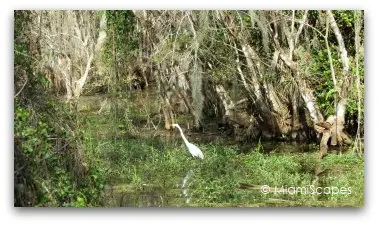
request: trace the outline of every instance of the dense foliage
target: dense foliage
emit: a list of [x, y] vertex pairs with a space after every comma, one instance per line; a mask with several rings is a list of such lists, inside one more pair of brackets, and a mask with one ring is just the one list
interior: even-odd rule
[[33, 12], [15, 11], [15, 42], [14, 46], [15, 58], [14, 62], [15, 90], [19, 94], [15, 96], [14, 113], [15, 169], [15, 184], [14, 202], [15, 206], [73, 206], [77, 207], [94, 206], [99, 204], [103, 182], [100, 174], [94, 164], [86, 164], [87, 157], [83, 155], [84, 141], [84, 133], [80, 131], [80, 117], [71, 109], [72, 105], [63, 104], [53, 95], [48, 87], [46, 78], [38, 66], [42, 56], [32, 50], [39, 47], [30, 42], [30, 27], [28, 23], [35, 14]]
[[[190, 170], [194, 171], [191, 206], [264, 206], [269, 205], [304, 206], [361, 206], [363, 202], [363, 158], [352, 153], [361, 153], [364, 129], [364, 16], [362, 11], [282, 10], [271, 11], [239, 10], [180, 11], [176, 10], [154, 11], [139, 10], [77, 11], [14, 11], [14, 139], [15, 143], [14, 194], [15, 206], [149, 206], [185, 206], [180, 191], [175, 187]], [[321, 133], [317, 126], [326, 122], [336, 126], [335, 137], [337, 146], [344, 145], [339, 134], [348, 134], [353, 141], [353, 151], [343, 156], [332, 155], [320, 162], [314, 152], [270, 155], [263, 151], [264, 140], [303, 141], [318, 144]], [[278, 200], [272, 195], [256, 195], [256, 189], [249, 191], [239, 189], [241, 183], [251, 187], [265, 183], [269, 185], [301, 186], [313, 183], [315, 178], [322, 185], [352, 186], [352, 196], [329, 196], [287, 195]], [[200, 163], [193, 161], [170, 130], [174, 121], [204, 133], [211, 132], [221, 139], [231, 138], [233, 145], [226, 146], [228, 142], [198, 140], [205, 155], [205, 161]], [[251, 144], [258, 141], [259, 145], [244, 152], [238, 144]], [[312, 172], [319, 167], [326, 171], [319, 177]]]

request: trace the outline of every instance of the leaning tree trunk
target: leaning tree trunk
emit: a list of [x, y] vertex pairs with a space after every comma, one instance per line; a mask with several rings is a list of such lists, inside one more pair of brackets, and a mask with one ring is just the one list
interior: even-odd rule
[[[251, 38], [248, 34], [249, 31], [244, 29], [242, 25], [236, 23], [239, 14], [231, 16], [223, 12], [219, 12], [221, 21], [226, 25], [229, 37], [232, 41], [233, 46], [235, 50], [236, 62], [236, 67], [241, 81], [250, 100], [251, 100], [255, 110], [263, 120], [260, 121], [260, 125], [268, 128], [269, 136], [286, 133], [288, 130], [284, 121], [288, 114], [287, 108], [283, 105], [281, 100], [278, 97], [272, 85], [265, 75], [267, 72], [262, 61], [252, 45]], [[245, 64], [241, 61], [241, 58], [245, 59]], [[243, 71], [242, 67], [246, 67], [247, 71]], [[265, 48], [267, 52], [269, 48]], [[260, 26], [263, 26], [260, 21]], [[250, 13], [254, 15], [251, 11]]]

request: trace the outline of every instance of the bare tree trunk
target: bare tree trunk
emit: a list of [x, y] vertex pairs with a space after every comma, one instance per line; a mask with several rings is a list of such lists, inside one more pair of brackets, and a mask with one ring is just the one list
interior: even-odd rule
[[342, 81], [341, 85], [339, 90], [337, 90], [340, 94], [340, 99], [338, 103], [337, 104], [337, 111], [336, 109], [337, 120], [341, 120], [343, 125], [345, 118], [345, 110], [348, 96], [349, 85], [346, 79], [348, 78], [349, 68], [349, 62], [346, 49], [345, 46], [342, 35], [339, 29], [331, 11], [327, 9], [327, 16], [330, 22], [331, 27], [336, 37], [338, 44], [338, 49], [341, 60], [343, 67], [343, 75], [341, 79]]
[[81, 78], [77, 81], [76, 80], [76, 85], [74, 91], [74, 95], [77, 99], [79, 97], [86, 81], [88, 76], [91, 65], [93, 58], [93, 53], [91, 53], [87, 62], [86, 68], [84, 73]]
[[[344, 127], [345, 119], [346, 106], [348, 97], [348, 91], [350, 86], [347, 80], [349, 75], [349, 62], [345, 46], [342, 35], [339, 29], [331, 11], [327, 9], [327, 17], [330, 23], [330, 25], [336, 37], [338, 44], [338, 49], [340, 58], [343, 66], [343, 71], [341, 79], [340, 77], [341, 82], [341, 86], [336, 84], [336, 79], [334, 79], [335, 87], [336, 91], [339, 95], [339, 100], [336, 105], [336, 115], [331, 132], [332, 141], [331, 139], [331, 145], [337, 145], [337, 144], [341, 145], [345, 143], [350, 143], [350, 141], [346, 134], [343, 131]], [[337, 101], [337, 99], [334, 100]]]

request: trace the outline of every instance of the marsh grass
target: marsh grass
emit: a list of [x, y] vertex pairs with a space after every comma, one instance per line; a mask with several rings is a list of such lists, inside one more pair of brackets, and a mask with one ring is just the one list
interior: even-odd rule
[[[107, 168], [106, 181], [109, 185], [128, 185], [128, 193], [148, 193], [160, 199], [154, 206], [147, 202], [138, 202], [139, 207], [147, 206], [172, 207], [251, 207], [274, 206], [316, 206], [335, 207], [339, 206], [362, 207], [364, 200], [364, 159], [352, 154], [340, 155], [329, 155], [319, 164], [325, 171], [315, 183], [314, 171], [318, 164], [315, 153], [298, 153], [270, 155], [262, 153], [253, 149], [248, 153], [239, 153], [237, 146], [226, 146], [216, 143], [198, 145], [206, 156], [203, 161], [192, 158], [183, 144], [171, 145], [167, 143], [163, 147], [155, 148], [160, 145], [159, 140], [137, 139], [129, 139], [102, 143], [100, 151], [103, 162], [103, 166]], [[302, 187], [309, 188], [310, 184], [316, 187], [350, 187], [352, 191], [350, 194], [326, 194], [281, 193], [291, 187]], [[194, 173], [189, 185], [189, 193], [192, 201], [185, 205], [180, 187], [183, 178], [191, 169]], [[263, 194], [259, 188], [247, 189], [240, 188], [241, 184], [247, 184], [253, 187], [260, 187], [265, 184], [272, 188], [276, 187], [280, 190], [276, 193]]]
[[[291, 151], [287, 153], [279, 149], [285, 146], [281, 144], [273, 151], [269, 153], [265, 152], [264, 142], [260, 142], [247, 149], [244, 145], [242, 150], [238, 145], [228, 145], [220, 140], [202, 143], [189, 137], [190, 141], [194, 142], [201, 149], [205, 156], [203, 161], [192, 157], [181, 139], [179, 135], [161, 136], [135, 129], [131, 135], [124, 126], [117, 126], [117, 124], [127, 124], [126, 120], [122, 121], [123, 116], [117, 116], [121, 121], [117, 123], [108, 123], [109, 119], [97, 116], [88, 116], [83, 119], [81, 128], [85, 134], [84, 141], [89, 168], [96, 171], [98, 178], [104, 185], [102, 206], [109, 207], [257, 207], [362, 207], [364, 203], [364, 158], [350, 151], [346, 151], [342, 154], [329, 154], [319, 161], [317, 157], [317, 151]], [[185, 202], [181, 187], [183, 178], [192, 170], [193, 174], [188, 185], [189, 204]], [[331, 194], [324, 187], [350, 188], [351, 192], [346, 194]], [[310, 186], [322, 188], [323, 194], [311, 193]], [[262, 194], [261, 189], [262, 185], [268, 185], [272, 190], [267, 194]], [[319, 167], [324, 171], [316, 178], [314, 171]], [[294, 192], [293, 188], [306, 188], [307, 192]]]

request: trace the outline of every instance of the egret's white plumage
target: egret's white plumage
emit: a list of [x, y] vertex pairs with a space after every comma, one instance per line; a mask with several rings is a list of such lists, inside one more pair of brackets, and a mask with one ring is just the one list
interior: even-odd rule
[[201, 150], [196, 146], [188, 141], [184, 135], [182, 130], [180, 126], [177, 124], [172, 124], [172, 126], [178, 128], [183, 139], [189, 151], [192, 155], [194, 157], [198, 157], [202, 159], [204, 159], [204, 156]]

